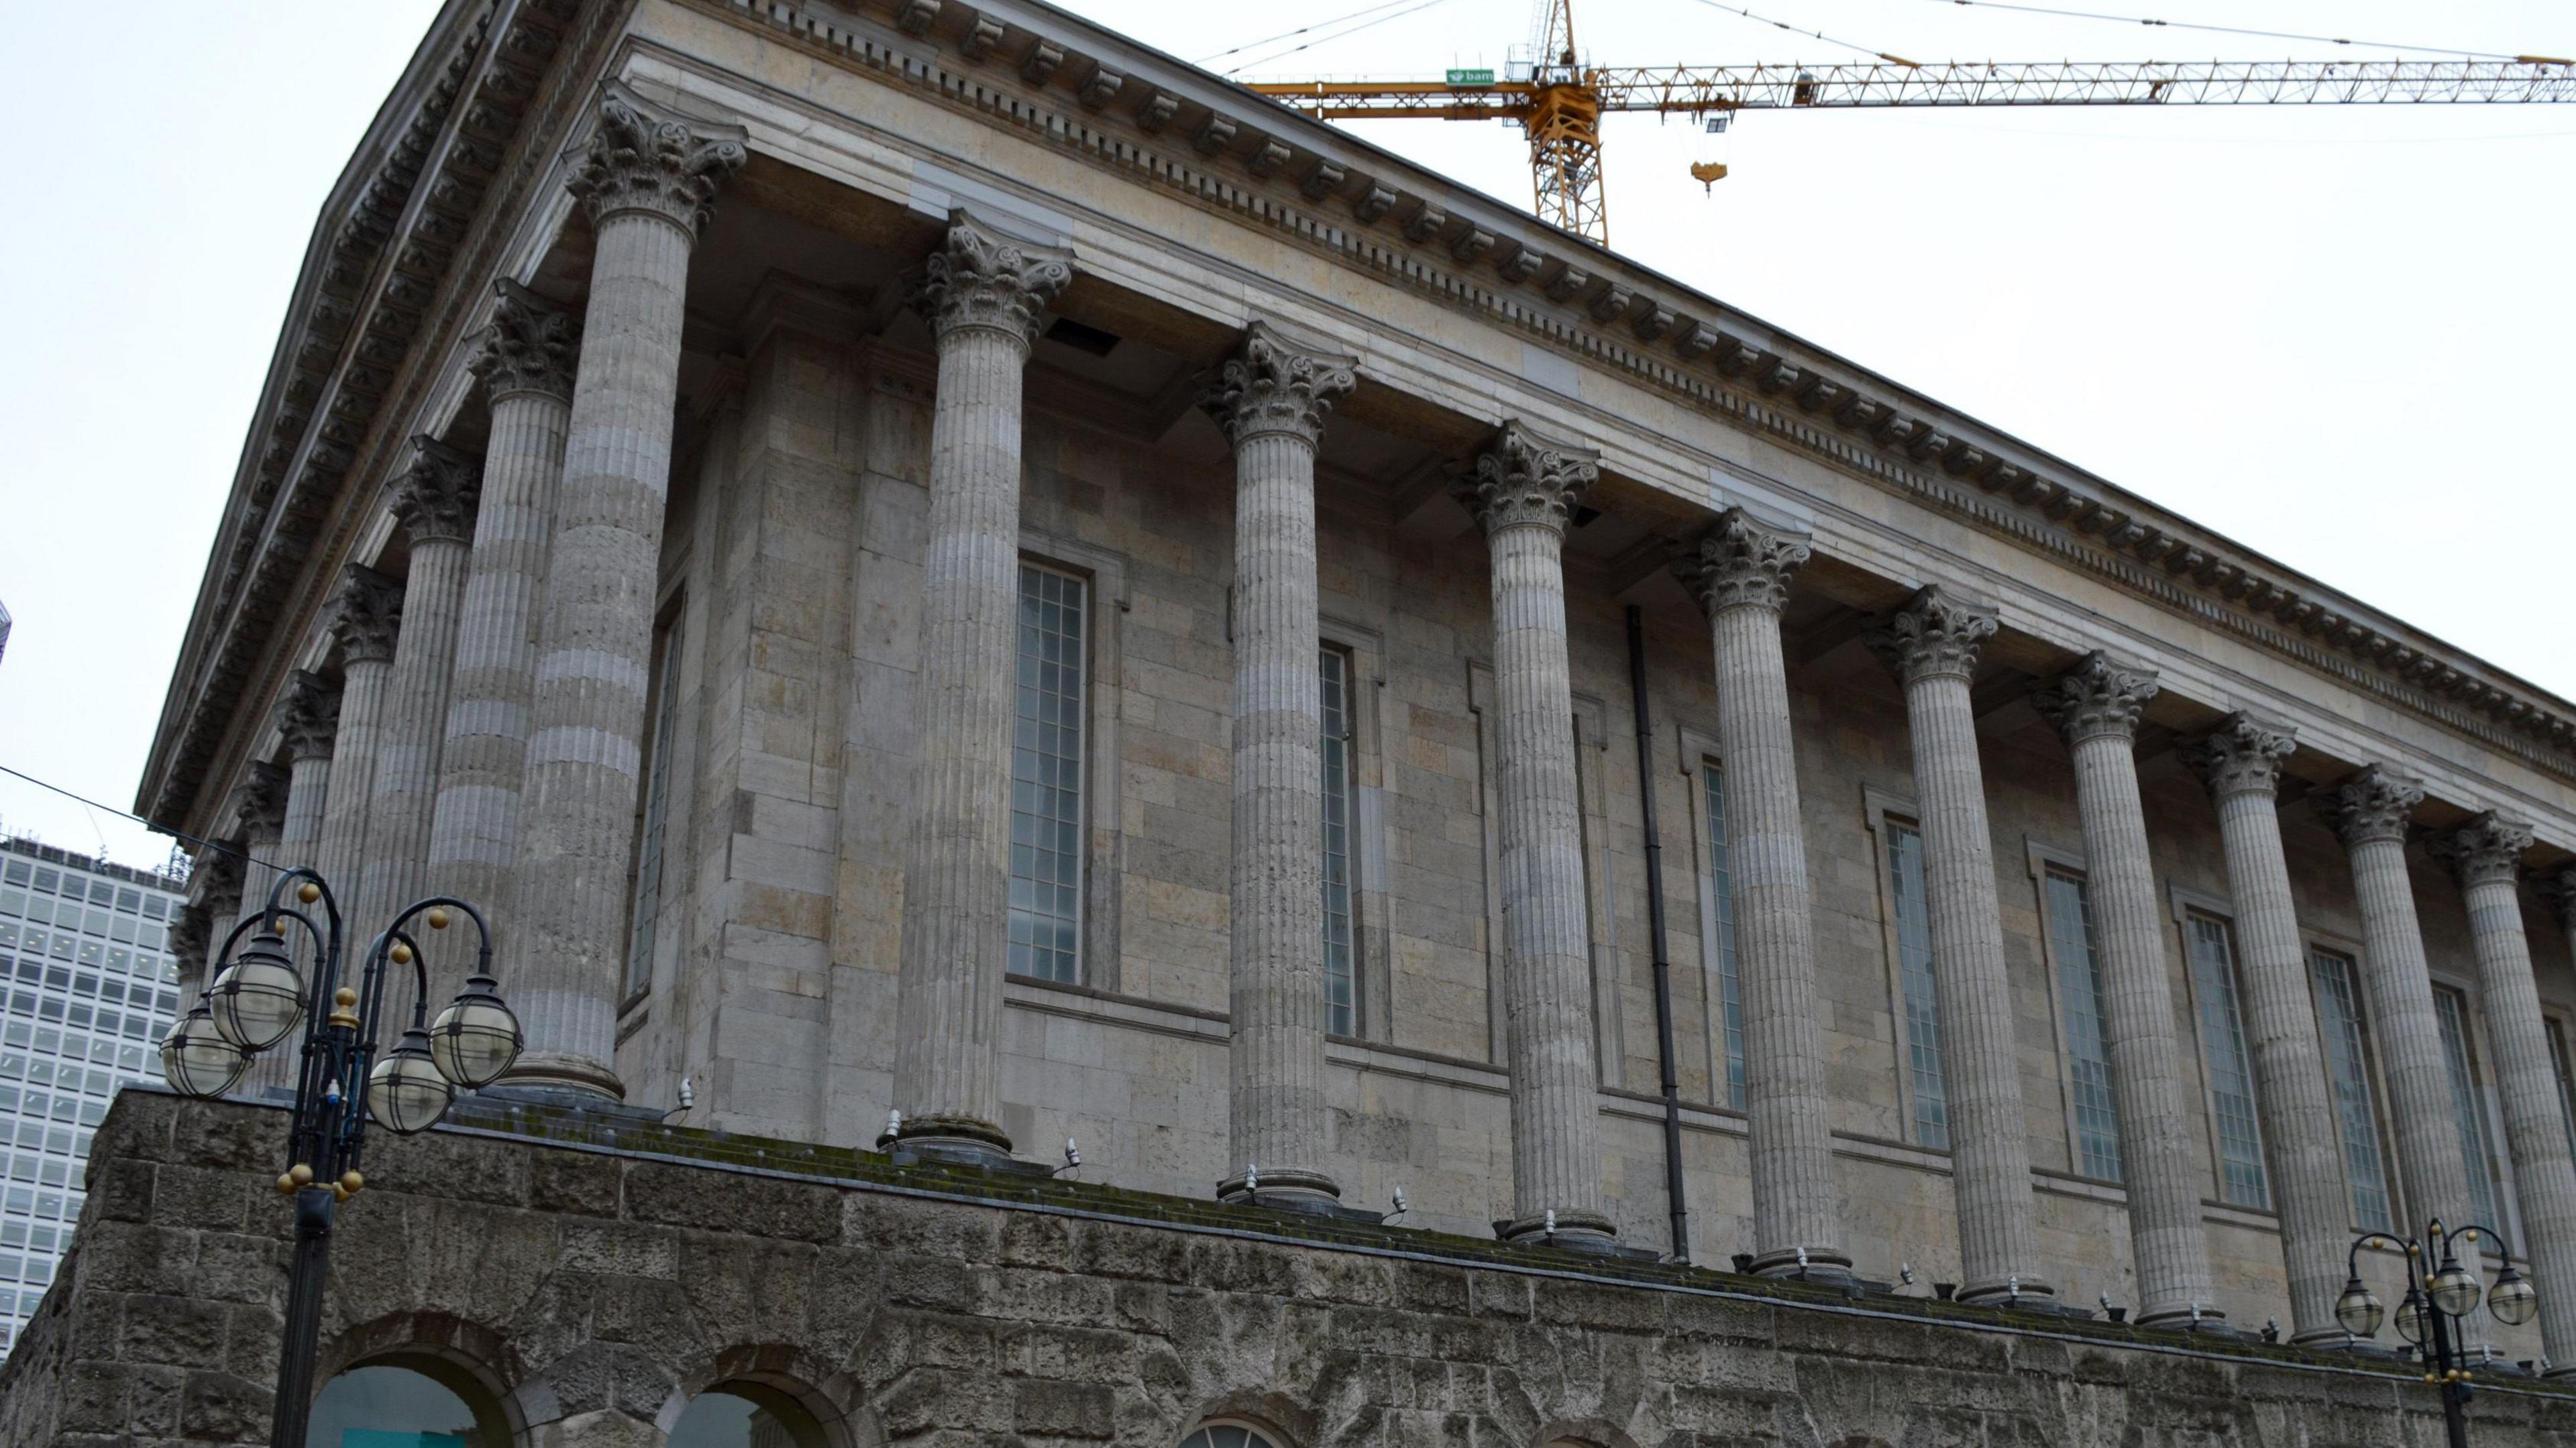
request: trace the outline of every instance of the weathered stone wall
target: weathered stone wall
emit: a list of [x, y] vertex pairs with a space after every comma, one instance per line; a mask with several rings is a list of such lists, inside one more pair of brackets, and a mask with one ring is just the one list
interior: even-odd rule
[[[513, 1134], [437, 1133], [380, 1150], [369, 1189], [341, 1208], [323, 1333], [322, 1376], [385, 1356], [436, 1356], [483, 1387], [523, 1442], [655, 1446], [692, 1393], [750, 1381], [794, 1395], [840, 1448], [889, 1442], [1167, 1447], [1207, 1416], [1259, 1422], [1287, 1448], [1538, 1448], [1563, 1438], [1607, 1448], [1897, 1444], [2396, 1445], [2438, 1441], [2437, 1405], [2420, 1382], [2394, 1368], [2351, 1372], [2282, 1348], [2160, 1353], [2129, 1333], [2029, 1316], [1882, 1299], [1865, 1312], [1736, 1276], [1599, 1263], [1398, 1229], [1322, 1228], [1310, 1220], [1079, 1186], [889, 1169], [881, 1157], [630, 1125], [604, 1150], [605, 1123], [550, 1115]], [[81, 1241], [22, 1348], [0, 1370], [0, 1441], [16, 1447], [262, 1440], [266, 1430], [291, 1212], [270, 1185], [285, 1124], [279, 1112], [130, 1090], [101, 1132]], [[2576, 1442], [2576, 1395], [2490, 1386], [2473, 1401], [2475, 1441], [2496, 1446]]]

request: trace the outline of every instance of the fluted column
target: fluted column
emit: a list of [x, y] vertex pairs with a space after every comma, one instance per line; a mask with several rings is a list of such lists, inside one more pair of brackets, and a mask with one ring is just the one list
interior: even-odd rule
[[2140, 713], [2160, 689], [2153, 670], [2119, 664], [2097, 651], [2033, 691], [2032, 702], [2066, 739], [2072, 756], [2086, 856], [2086, 885], [2097, 936], [2102, 998], [2137, 1279], [2137, 1322], [2154, 1325], [2218, 1318], [2201, 1212], [2200, 1176], [2178, 1071], [2177, 1037], [2164, 936], [2134, 754]]
[[2277, 797], [2282, 762], [2296, 747], [2290, 731], [2237, 713], [2185, 753], [2207, 781], [2219, 818], [2235, 918], [2244, 1004], [2272, 1189], [2280, 1219], [2295, 1341], [2343, 1341], [2332, 1307], [2345, 1279], [2352, 1220], [2351, 1201], [2307, 963], [2279, 828]]
[[291, 797], [291, 770], [263, 760], [250, 761], [237, 804], [241, 846], [248, 859], [238, 909], [233, 920], [221, 922], [225, 929], [264, 910], [271, 885], [289, 862], [281, 859], [281, 841], [286, 826]]
[[1698, 599], [1710, 619], [1718, 704], [1718, 742], [1726, 780], [1728, 848], [1743, 1032], [1754, 1210], [1754, 1271], [1769, 1274], [1816, 1267], [1849, 1269], [1850, 1259], [1842, 1248], [1832, 1161], [1828, 1087], [1814, 959], [1811, 893], [1780, 624], [1791, 578], [1812, 554], [1805, 538], [1763, 528], [1739, 510], [1729, 510], [1695, 552], [1674, 564], [1674, 572]]
[[1008, 884], [1023, 431], [1023, 376], [1040, 316], [1072, 275], [1063, 256], [1009, 244], [959, 212], [916, 283], [914, 300], [931, 324], [939, 359], [932, 425], [920, 664], [914, 702], [916, 754], [910, 793], [894, 1088], [900, 1138], [913, 1148], [985, 1161], [1007, 1157], [1011, 1142], [1000, 1126], [996, 1049], [1008, 955]]
[[1558, 1245], [1604, 1251], [1615, 1240], [1616, 1224], [1602, 1211], [1597, 1112], [1598, 1071], [1591, 1000], [1587, 911], [1575, 766], [1562, 558], [1563, 535], [1572, 505], [1597, 478], [1597, 454], [1542, 437], [1509, 421], [1489, 449], [1453, 475], [1451, 491], [1477, 518], [1489, 538], [1497, 714], [1497, 781], [1514, 1178], [1514, 1220], [1503, 1229], [1508, 1240], [1539, 1235], [1553, 1212]]
[[1262, 1196], [1324, 1202], [1338, 1197], [1338, 1186], [1323, 1167], [1325, 1149], [1322, 834], [1318, 581], [1314, 489], [1315, 458], [1326, 411], [1355, 384], [1355, 358], [1304, 352], [1258, 321], [1199, 401], [1233, 444], [1237, 475], [1233, 616], [1232, 831], [1230, 870], [1230, 1169], [1219, 1196], [1239, 1193], [1252, 1169]]
[[313, 864], [329, 883], [353, 935], [371, 930], [353, 912], [361, 892], [361, 870], [376, 764], [381, 752], [389, 677], [400, 628], [404, 594], [400, 582], [363, 565], [351, 565], [344, 574], [330, 627], [341, 657], [342, 679], [332, 754], [332, 776]]
[[190, 881], [191, 902], [204, 913], [208, 932], [206, 944], [200, 949], [201, 967], [193, 980], [183, 971], [181, 990], [192, 992], [195, 985], [211, 981], [221, 965], [219, 953], [228, 934], [234, 929], [240, 916], [247, 867], [236, 845], [212, 844], [197, 851]]
[[[317, 674], [298, 669], [290, 680], [278, 709], [277, 723], [289, 761], [286, 805], [276, 847], [276, 862], [281, 869], [318, 865], [340, 715], [341, 692]], [[272, 1088], [291, 1091], [297, 1066], [297, 1051], [289, 1046], [273, 1049], [254, 1059], [237, 1090], [239, 1094], [257, 1096]], [[245, 900], [245, 911], [265, 904], [267, 891]]]
[[2018, 1081], [2018, 1050], [2002, 939], [1993, 852], [1970, 690], [1978, 655], [1998, 624], [1993, 612], [1958, 600], [1936, 585], [1924, 588], [1867, 641], [1904, 685], [1919, 806], [1939, 1031], [1950, 1115], [1954, 1182], [1964, 1264], [1959, 1300], [2055, 1295], [2041, 1276], [2033, 1217], [2025, 1114]]
[[428, 854], [430, 887], [481, 906], [506, 952], [516, 943], [512, 866], [518, 841], [531, 698], [535, 687], [537, 613], [544, 583], [578, 350], [578, 329], [571, 317], [505, 280], [499, 283], [495, 313], [469, 365], [487, 392], [490, 415], [482, 482], [439, 761], [439, 781]]
[[513, 1084], [624, 1096], [612, 1063], [616, 1005], [622, 973], [654, 619], [689, 259], [719, 183], [747, 160], [740, 130], [661, 116], [614, 83], [602, 98], [597, 125], [572, 186], [593, 221], [595, 246], [581, 357], [568, 421], [556, 522], [545, 579], [518, 854], [518, 960], [510, 988], [528, 1043], [508, 1077]]
[[2384, 766], [2372, 765], [2317, 801], [2344, 841], [2351, 861], [2364, 938], [2361, 971], [2377, 1038], [2405, 1191], [2405, 1219], [2417, 1230], [2432, 1217], [2456, 1224], [2471, 1219], [2471, 1198], [2456, 1109], [2404, 848], [2411, 812], [2425, 795], [2421, 781]]
[[381, 744], [373, 772], [360, 886], [353, 918], [361, 933], [372, 934], [424, 891], [446, 693], [453, 671], [480, 477], [480, 460], [426, 436], [413, 437], [414, 461], [393, 487], [393, 515], [410, 548], [403, 623], [389, 674]]
[[2576, 1373], [2576, 1163], [2571, 1163], [2567, 1120], [2537, 990], [2518, 888], [2521, 859], [2535, 839], [2530, 825], [2487, 811], [2435, 841], [2435, 851], [2456, 873], [2467, 904], [2489, 1048], [2493, 1052], [2523, 1237], [2506, 1243], [2528, 1258], [2540, 1308], [2545, 1353], [2557, 1374]]

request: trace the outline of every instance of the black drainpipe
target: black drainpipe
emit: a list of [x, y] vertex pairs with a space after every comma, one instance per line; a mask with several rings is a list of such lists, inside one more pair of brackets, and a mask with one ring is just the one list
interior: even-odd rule
[[1687, 1263], [1690, 1258], [1674, 1034], [1670, 962], [1668, 956], [1662, 873], [1662, 849], [1656, 807], [1656, 782], [1640, 607], [1631, 604], [1625, 612], [1640, 782], [1647, 896], [1661, 1083], [1667, 1196], [1673, 1259]]

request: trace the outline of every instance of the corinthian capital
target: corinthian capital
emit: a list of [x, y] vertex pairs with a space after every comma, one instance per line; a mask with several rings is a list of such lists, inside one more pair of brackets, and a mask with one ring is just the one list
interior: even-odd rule
[[747, 163], [745, 134], [742, 128], [668, 116], [613, 81], [601, 96], [598, 121], [570, 190], [584, 202], [594, 226], [620, 213], [639, 212], [659, 216], [695, 236], [711, 215], [713, 199], [721, 182]]
[[1904, 683], [1946, 675], [1968, 680], [1973, 674], [1984, 643], [1997, 631], [1998, 618], [1993, 610], [1956, 598], [1938, 585], [1928, 585], [1864, 639], [1867, 646]]
[[2213, 796], [2222, 799], [2245, 793], [2258, 793], [2268, 798], [2276, 796], [2283, 763], [2296, 749], [2295, 733], [2287, 726], [2268, 724], [2240, 710], [2227, 716], [2209, 735], [2178, 750], [2185, 762], [2202, 775]]
[[1259, 320], [1249, 325], [1240, 348], [1199, 393], [1196, 401], [1238, 448], [1251, 437], [1268, 433], [1286, 433], [1303, 439], [1310, 447], [1319, 443], [1325, 415], [1336, 401], [1355, 387], [1357, 358], [1309, 351], [1292, 344]]
[[2522, 857], [2535, 841], [2531, 825], [2491, 810], [2480, 813], [2458, 828], [2433, 838], [2430, 851], [2451, 868], [2464, 888], [2489, 883], [2515, 884]]
[[292, 677], [278, 711], [278, 725], [291, 760], [328, 759], [334, 753], [340, 702], [340, 692], [317, 674], [299, 669]]
[[1489, 449], [1450, 473], [1450, 494], [1473, 514], [1489, 535], [1517, 526], [1542, 526], [1562, 535], [1575, 502], [1598, 478], [1598, 452], [1542, 437], [1515, 420], [1504, 423]]
[[283, 828], [289, 793], [289, 771], [268, 761], [253, 760], [248, 766], [246, 777], [236, 797], [236, 811], [244, 836], [276, 836]]
[[2103, 736], [2133, 743], [2143, 708], [2160, 690], [2155, 670], [2118, 664], [2098, 650], [2087, 655], [2064, 673], [2036, 685], [2029, 696], [2037, 711], [2060, 732], [2070, 746]]
[[478, 339], [468, 370], [484, 384], [488, 397], [494, 400], [517, 394], [534, 393], [569, 402], [579, 356], [579, 326], [570, 314], [505, 278], [496, 282], [497, 301], [492, 319]]
[[347, 663], [386, 662], [392, 658], [399, 627], [403, 593], [401, 582], [366, 566], [353, 564], [346, 569], [334, 602], [334, 614], [330, 627]]
[[1711, 616], [1740, 607], [1761, 607], [1777, 615], [1785, 606], [1790, 580], [1813, 554], [1808, 539], [1803, 535], [1769, 529], [1757, 524], [1738, 507], [1722, 514], [1709, 535], [1692, 552], [1672, 562], [1672, 572]]
[[232, 848], [212, 844], [199, 852], [199, 858], [191, 874], [191, 894], [194, 899], [207, 903], [216, 918], [228, 919], [237, 914], [246, 871], [243, 857]]
[[2336, 789], [2316, 797], [2319, 810], [2338, 831], [2348, 848], [2367, 841], [2404, 841], [2413, 808], [2426, 796], [2422, 781], [2383, 765], [2370, 765]]
[[1070, 262], [1062, 253], [1023, 247], [993, 234], [962, 209], [952, 212], [948, 233], [911, 283], [911, 299], [941, 342], [964, 330], [987, 330], [1007, 334], [1024, 352], [1034, 344], [1037, 320], [1072, 278]]
[[395, 517], [412, 546], [434, 541], [470, 542], [479, 497], [481, 459], [426, 435], [413, 436], [413, 464], [394, 482], [392, 504]]

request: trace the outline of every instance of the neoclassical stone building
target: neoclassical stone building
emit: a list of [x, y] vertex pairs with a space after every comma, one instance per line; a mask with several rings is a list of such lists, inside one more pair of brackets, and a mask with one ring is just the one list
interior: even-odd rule
[[[2442, 1218], [2490, 1223], [2540, 1288], [2538, 1323], [2471, 1333], [2535, 1374], [2480, 1399], [2537, 1442], [2567, 1423], [2543, 1374], [2576, 1370], [2576, 1207], [2568, 1071], [2576, 707], [1797, 336], [1136, 43], [1024, 0], [455, 0], [325, 207], [245, 449], [142, 790], [156, 821], [325, 871], [368, 923], [432, 888], [486, 904], [530, 1042], [515, 1076], [343, 1210], [405, 1213], [414, 1242], [543, 1240], [505, 1291], [375, 1283], [333, 1306], [336, 1365], [408, 1353], [481, 1384], [503, 1433], [647, 1443], [720, 1381], [767, 1382], [839, 1435], [1108, 1438], [1158, 1448], [1228, 1423], [1292, 1448], [1358, 1440], [1891, 1442], [1948, 1425], [1819, 1386], [1876, 1354], [1852, 1302], [1925, 1317], [1905, 1371], [1959, 1384], [1984, 1432], [2063, 1440], [2303, 1442], [2298, 1401], [2359, 1403], [2347, 1441], [2410, 1441], [2432, 1401], [2332, 1318], [2354, 1234]], [[1396, 1370], [1352, 1321], [1258, 1354], [1054, 1369], [991, 1338], [1052, 1311], [1005, 1288], [1019, 1219], [1075, 1200], [1168, 1255], [1095, 1273], [1223, 1300], [1289, 1314], [1355, 1250], [1540, 1275], [1612, 1318], [1666, 1288], [1768, 1305], [1769, 1356], [1693, 1348], [1658, 1306], [1548, 1339], [1553, 1373], [1427, 1304]], [[698, 1296], [719, 1250], [856, 1254], [898, 1197], [914, 1250], [985, 1286], [935, 1308], [990, 1356], [898, 1315], [821, 1325], [837, 1278], [783, 1287], [775, 1341], [660, 1338], [531, 1281], [662, 1281], [705, 1324], [763, 1321]], [[252, 1151], [199, 1160], [192, 1136], [276, 1129], [274, 1113], [137, 1100], [85, 1232], [131, 1278], [134, 1232], [283, 1232]], [[718, 1191], [690, 1171], [770, 1181], [793, 1154], [819, 1213], [640, 1206]], [[1008, 1404], [973, 1371], [1115, 1386], [1097, 1410]], [[1193, 1255], [1232, 1232], [1274, 1245], [1259, 1285]], [[2168, 1422], [2176, 1361], [2238, 1416]], [[1073, 1138], [1095, 1199], [1030, 1184]], [[241, 812], [252, 779], [286, 769], [282, 817]], [[232, 1206], [164, 1220], [175, 1177]], [[49, 1382], [95, 1358], [61, 1328]], [[204, 897], [199, 934], [257, 905]], [[573, 1217], [641, 1225], [577, 1246]], [[1119, 1331], [1192, 1333], [1140, 1309]], [[455, 1188], [470, 1163], [517, 1194]]]

